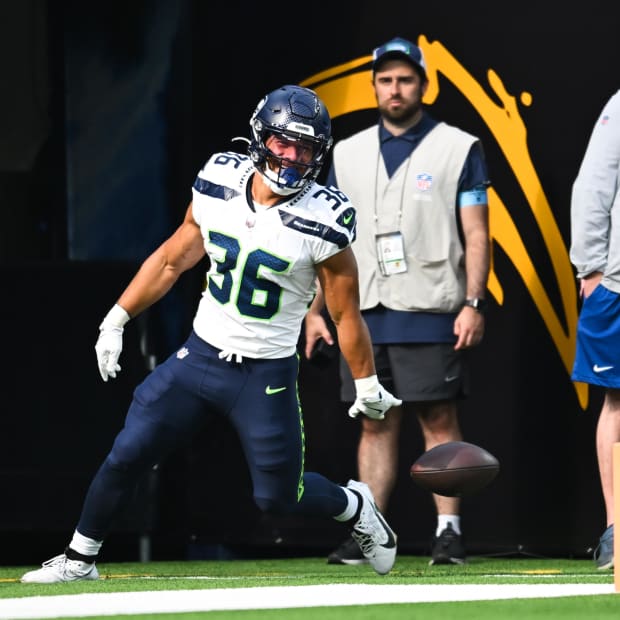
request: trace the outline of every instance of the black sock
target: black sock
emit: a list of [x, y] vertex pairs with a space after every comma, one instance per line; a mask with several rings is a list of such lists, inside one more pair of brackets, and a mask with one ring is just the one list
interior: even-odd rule
[[351, 519], [347, 521], [347, 524], [353, 527], [358, 520], [361, 512], [362, 507], [363, 499], [361, 495], [358, 491], [352, 489], [348, 489], [355, 494], [358, 499], [358, 506], [354, 515]]
[[77, 560], [85, 562], [90, 564], [94, 563], [97, 559], [99, 555], [91, 556], [87, 556], [79, 553], [71, 548], [68, 545], [65, 549], [65, 554], [68, 559], [73, 560]]

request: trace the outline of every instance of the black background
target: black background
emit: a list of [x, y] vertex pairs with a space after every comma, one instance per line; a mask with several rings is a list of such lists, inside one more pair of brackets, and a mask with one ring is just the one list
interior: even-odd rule
[[[99, 378], [93, 349], [99, 323], [144, 257], [177, 226], [191, 197], [192, 179], [212, 151], [230, 148], [231, 137], [248, 135], [248, 119], [261, 96], [284, 83], [298, 83], [323, 70], [371, 53], [372, 48], [397, 35], [416, 41], [422, 35], [441, 42], [481, 85], [487, 84], [487, 71], [493, 67], [510, 93], [531, 92], [533, 105], [521, 108], [530, 155], [566, 246], [570, 243], [569, 193], [592, 127], [604, 102], [619, 88], [614, 63], [620, 56], [616, 2], [595, 2], [576, 10], [527, 1], [516, 4], [486, 3], [337, 2], [290, 6], [179, 1], [108, 2], [102, 5], [34, 0], [0, 8], [0, 67], [7, 80], [0, 103], [0, 261], [3, 289], [0, 317], [3, 328], [2, 429], [0, 436], [0, 540], [2, 563], [35, 563], [59, 552], [70, 538], [87, 484], [119, 428], [134, 387], [152, 363], [172, 351], [189, 328], [205, 269], [184, 275], [173, 294], [127, 328], [120, 378], [105, 385]], [[537, 309], [509, 257], [495, 244], [492, 257], [505, 294], [501, 305], [491, 298], [485, 341], [473, 355], [473, 395], [463, 406], [462, 424], [466, 440], [482, 445], [501, 460], [501, 473], [487, 489], [463, 502], [463, 527], [469, 553], [585, 556], [605, 526], [594, 448], [594, 432], [600, 395], [593, 393], [584, 412]], [[344, 532], [338, 523], [264, 519], [253, 505], [245, 463], [230, 429], [215, 422], [190, 445], [152, 473], [105, 548], [104, 560], [144, 558], [145, 540], [154, 559], [300, 553], [323, 554], [340, 541]], [[302, 360], [300, 388], [306, 423], [307, 465], [342, 483], [355, 476], [355, 450], [358, 428], [339, 401], [335, 360], [320, 367]], [[561, 307], [547, 251], [522, 194], [491, 132], [458, 92], [445, 83], [431, 113], [482, 137], [494, 185], [509, 209], [556, 310]], [[430, 497], [410, 482], [407, 469], [423, 448], [415, 421], [409, 420], [403, 430], [399, 481], [388, 512], [404, 553], [426, 553], [435, 520]], [[374, 110], [333, 119], [336, 140], [376, 120]]]

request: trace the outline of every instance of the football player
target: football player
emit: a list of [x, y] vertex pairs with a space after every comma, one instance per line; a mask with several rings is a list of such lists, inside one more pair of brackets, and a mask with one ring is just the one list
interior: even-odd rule
[[47, 583], [97, 579], [96, 559], [113, 522], [132, 493], [141, 476], [199, 430], [210, 416], [226, 416], [237, 431], [252, 477], [254, 501], [265, 512], [332, 518], [350, 524], [352, 534], [377, 573], [389, 573], [395, 561], [397, 537], [377, 509], [368, 486], [352, 479], [344, 488], [319, 474], [304, 471], [304, 428], [297, 387], [299, 360], [296, 349], [302, 322], [316, 287], [317, 276], [337, 331], [340, 347], [355, 379], [358, 397], [348, 413], [382, 419], [387, 410], [401, 402], [378, 383], [367, 326], [360, 315], [357, 266], [350, 245], [355, 236], [356, 216], [354, 207], [342, 192], [318, 184], [316, 180], [332, 143], [330, 118], [324, 103], [309, 89], [287, 84], [262, 98], [251, 117], [247, 154], [221, 152], [213, 154], [194, 180], [192, 201], [179, 228], [148, 257], [103, 320], [95, 348], [101, 377], [105, 382], [118, 374], [123, 332], [126, 323], [162, 298], [183, 273], [207, 255], [210, 262], [207, 279], [188, 339], [169, 358], [155, 368], [136, 389], [123, 426], [89, 488], [77, 526], [65, 551], [22, 577], [22, 583]]

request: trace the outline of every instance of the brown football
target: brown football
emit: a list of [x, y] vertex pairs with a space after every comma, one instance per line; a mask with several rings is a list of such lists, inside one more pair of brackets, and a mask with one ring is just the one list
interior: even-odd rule
[[474, 494], [488, 485], [496, 476], [499, 471], [499, 462], [496, 457], [481, 447], [467, 442], [459, 441], [454, 441], [438, 445], [422, 454], [413, 464], [410, 469], [410, 475], [414, 482], [421, 487], [438, 495], [456, 497], [462, 497]]

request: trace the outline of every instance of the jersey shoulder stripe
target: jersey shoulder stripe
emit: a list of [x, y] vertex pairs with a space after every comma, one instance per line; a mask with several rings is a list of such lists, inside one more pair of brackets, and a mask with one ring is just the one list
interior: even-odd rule
[[351, 242], [351, 237], [345, 233], [341, 232], [326, 224], [300, 217], [300, 216], [280, 210], [279, 212], [282, 223], [286, 226], [299, 232], [320, 238], [334, 244], [340, 249], [347, 247]]
[[197, 176], [192, 188], [200, 194], [214, 198], [222, 199], [226, 201], [230, 200], [238, 196], [240, 192], [228, 187], [203, 179]]
[[335, 188], [328, 188], [315, 182], [310, 184], [305, 188], [287, 204], [278, 208], [282, 224], [302, 233], [317, 237], [329, 242], [342, 249], [351, 244], [355, 237], [356, 217], [356, 211], [346, 195], [342, 192]]

